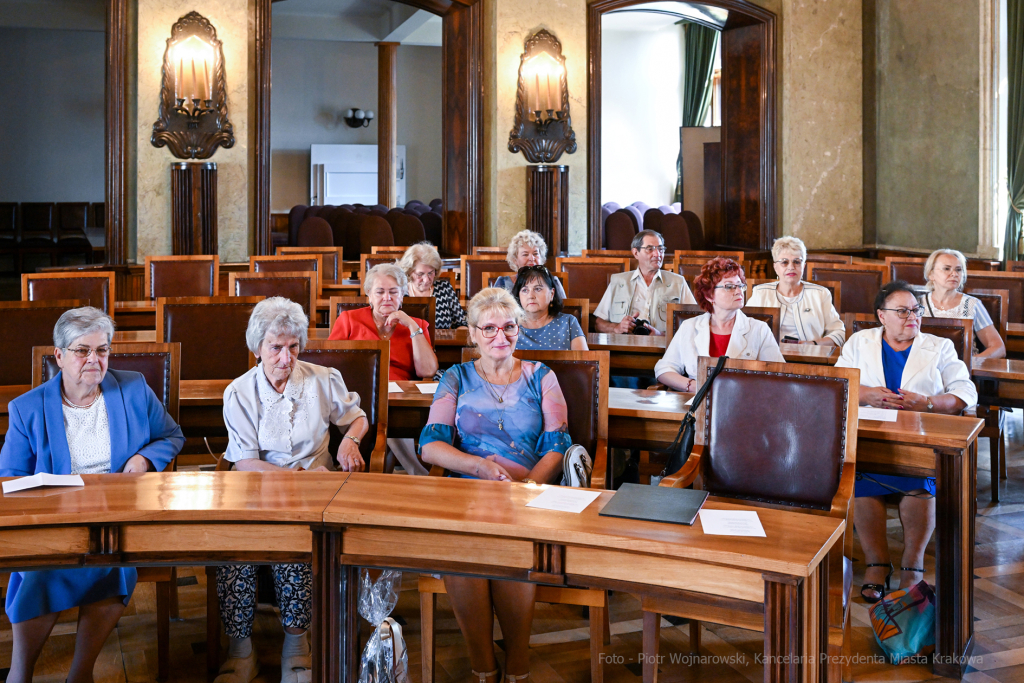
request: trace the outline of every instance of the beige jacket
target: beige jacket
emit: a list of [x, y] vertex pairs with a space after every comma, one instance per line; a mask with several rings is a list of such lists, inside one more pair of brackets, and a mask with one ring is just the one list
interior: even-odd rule
[[[661, 332], [666, 332], [667, 316], [667, 306], [672, 303], [697, 304], [684, 278], [677, 274], [661, 269], [648, 288], [650, 319], [651, 325]], [[617, 323], [630, 313], [629, 308], [638, 281], [642, 277], [638, 269], [629, 272], [612, 275], [607, 288], [598, 307], [594, 310], [594, 315], [611, 323]]]

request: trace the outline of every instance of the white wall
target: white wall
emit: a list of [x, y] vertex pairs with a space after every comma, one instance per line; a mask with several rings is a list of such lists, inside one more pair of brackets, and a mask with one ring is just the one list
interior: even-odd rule
[[[309, 199], [309, 145], [314, 144], [377, 144], [377, 120], [364, 128], [351, 129], [337, 116], [350, 108], [377, 109], [377, 48], [373, 43], [306, 40], [274, 38], [272, 45], [272, 64], [271, 143], [272, 147], [271, 204], [272, 212], [285, 212], [297, 204], [307, 204]], [[441, 48], [403, 46], [398, 47], [398, 143], [407, 147], [407, 198], [425, 201], [441, 196]]]
[[601, 203], [613, 201], [626, 206], [640, 200], [654, 207], [673, 203], [676, 180], [676, 163], [679, 150], [679, 130], [682, 112], [682, 28], [673, 24], [654, 31], [615, 30], [617, 16], [605, 15], [602, 33], [602, 134]]

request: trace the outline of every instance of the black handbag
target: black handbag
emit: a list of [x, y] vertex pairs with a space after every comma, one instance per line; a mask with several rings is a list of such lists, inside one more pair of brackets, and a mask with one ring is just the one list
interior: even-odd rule
[[693, 449], [695, 437], [695, 414], [714, 380], [723, 369], [728, 359], [727, 356], [721, 356], [709, 377], [696, 393], [686, 414], [683, 419], [677, 435], [668, 450], [669, 458], [661, 477], [677, 472], [685, 465]]

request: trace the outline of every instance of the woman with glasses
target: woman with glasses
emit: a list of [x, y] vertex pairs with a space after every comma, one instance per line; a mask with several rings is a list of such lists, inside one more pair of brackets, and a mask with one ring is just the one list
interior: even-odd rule
[[693, 282], [695, 297], [704, 314], [684, 321], [673, 336], [664, 356], [655, 366], [655, 373], [659, 382], [679, 391], [695, 392], [699, 386], [697, 378], [699, 358], [703, 356], [715, 357], [726, 356], [737, 359], [785, 362], [771, 329], [765, 322], [746, 317], [742, 312], [746, 283], [743, 268], [731, 259], [717, 257], [708, 261]]
[[[511, 238], [507, 253], [507, 263], [514, 273], [518, 272], [521, 268], [531, 266], [544, 265], [547, 257], [547, 246], [542, 236], [535, 232], [528, 230], [522, 230]], [[503, 288], [511, 292], [515, 282], [515, 276], [503, 275], [496, 279], [493, 286]], [[555, 279], [555, 289], [562, 299], [567, 298], [560, 281]]]
[[972, 319], [975, 338], [985, 349], [973, 355], [977, 358], [1004, 358], [1006, 354], [1005, 346], [988, 311], [980, 300], [963, 292], [967, 277], [967, 260], [960, 251], [949, 249], [938, 249], [929, 256], [924, 267], [927, 292], [920, 300], [927, 317]]
[[[836, 367], [858, 368], [860, 372], [859, 405], [878, 408], [959, 415], [964, 409], [976, 404], [978, 395], [966, 365], [958, 359], [953, 343], [947, 339], [920, 332], [920, 324], [923, 311], [912, 288], [905, 282], [897, 280], [882, 286], [875, 300], [876, 315], [882, 326], [855, 333], [846, 341]], [[867, 569], [861, 595], [869, 604], [879, 601], [888, 589], [893, 571], [886, 539], [886, 516], [884, 495], [901, 494], [899, 506], [904, 532], [904, 550], [901, 561], [900, 588], [912, 586], [923, 578], [925, 549], [935, 524], [935, 478], [914, 478], [872, 474], [858, 474], [855, 491], [854, 520], [865, 555]]]
[[543, 265], [520, 268], [512, 293], [513, 298], [518, 301], [524, 312], [517, 348], [528, 350], [588, 350], [586, 338], [581, 326], [576, 317], [562, 312], [563, 300], [555, 287], [557, 280]]
[[[140, 373], [107, 369], [114, 328], [113, 320], [100, 309], [86, 307], [65, 311], [54, 327], [55, 360], [61, 371], [52, 379], [9, 403], [9, 426], [0, 456], [0, 477], [20, 477], [37, 473], [72, 474], [136, 473], [163, 470], [184, 446], [184, 436]], [[95, 661], [130, 599], [138, 577], [135, 568], [77, 568], [56, 570], [11, 573], [4, 609], [12, 624], [13, 646], [8, 682], [26, 683], [32, 680], [34, 666], [62, 610], [79, 607], [73, 659], [68, 681], [92, 681]]]
[[781, 341], [828, 346], [842, 346], [845, 336], [845, 326], [833, 304], [831, 292], [823, 286], [803, 280], [807, 252], [804, 243], [796, 237], [782, 237], [773, 242], [772, 253], [777, 281], [755, 286], [746, 306], [781, 308], [780, 337]]
[[398, 262], [398, 266], [405, 272], [409, 283], [409, 295], [416, 297], [435, 297], [435, 329], [453, 329], [466, 326], [465, 312], [459, 304], [458, 296], [447, 279], [437, 277], [442, 267], [442, 261], [435, 247], [427, 241], [409, 247]]
[[[477, 361], [455, 365], [446, 372], [435, 395], [427, 423], [420, 436], [423, 461], [446, 468], [452, 476], [509, 482], [530, 481], [541, 484], [558, 483], [563, 473], [563, 457], [571, 442], [567, 429], [567, 406], [554, 373], [543, 363], [517, 360], [513, 355], [519, 336], [522, 311], [510, 294], [502, 288], [485, 288], [472, 299], [468, 307], [469, 335], [481, 353]], [[518, 582], [445, 576], [446, 589], [462, 634], [467, 641], [474, 678], [481, 683], [517, 682], [529, 677], [529, 641], [535, 598], [535, 584]], [[506, 654], [504, 678], [499, 671], [493, 651], [493, 620], [495, 613], [501, 626]]]

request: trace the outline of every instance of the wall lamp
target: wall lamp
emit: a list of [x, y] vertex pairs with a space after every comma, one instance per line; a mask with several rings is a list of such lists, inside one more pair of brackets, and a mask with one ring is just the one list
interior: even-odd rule
[[348, 109], [343, 119], [348, 126], [353, 128], [368, 127], [376, 114], [371, 110], [364, 110], [356, 108], [357, 109]]
[[569, 102], [566, 67], [561, 45], [557, 38], [545, 29], [526, 39], [519, 69], [516, 95], [514, 127], [510, 133], [508, 148], [513, 154], [521, 151], [530, 163], [553, 163], [564, 153], [575, 153], [577, 146], [569, 113]]

